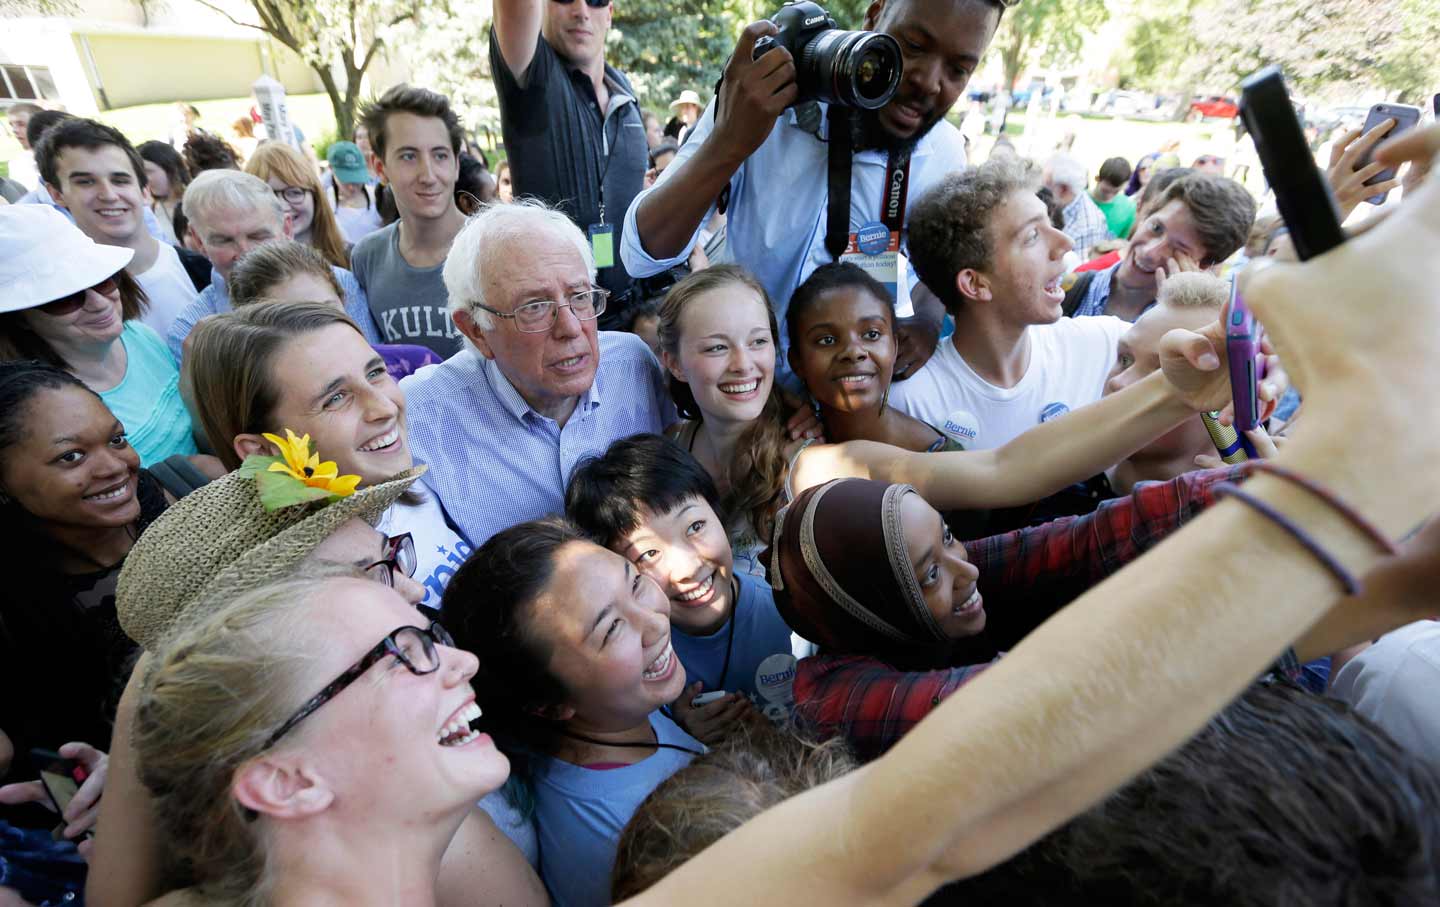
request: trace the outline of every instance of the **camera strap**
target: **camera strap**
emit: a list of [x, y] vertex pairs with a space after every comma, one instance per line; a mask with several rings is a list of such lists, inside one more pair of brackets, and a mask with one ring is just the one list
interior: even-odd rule
[[[849, 109], [837, 104], [831, 104], [828, 113], [829, 134], [827, 167], [828, 179], [827, 226], [824, 246], [832, 259], [837, 262], [850, 246], [850, 215], [851, 183], [854, 148], [854, 113]], [[899, 237], [903, 231], [910, 177], [911, 153], [908, 148], [901, 151], [893, 151], [888, 154], [881, 209], [880, 221], [892, 236]]]
[[849, 223], [853, 153], [852, 117], [848, 107], [831, 103], [828, 110], [828, 157], [827, 161], [828, 181], [827, 223], [825, 246], [833, 261], [838, 261], [849, 245]]

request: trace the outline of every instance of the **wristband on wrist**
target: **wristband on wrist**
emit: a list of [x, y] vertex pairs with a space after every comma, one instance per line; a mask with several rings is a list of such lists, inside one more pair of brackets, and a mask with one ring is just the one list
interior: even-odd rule
[[1261, 460], [1250, 460], [1245, 468], [1247, 472], [1261, 472], [1292, 483], [1319, 498], [1344, 517], [1358, 530], [1369, 538], [1383, 551], [1391, 555], [1398, 555], [1400, 551], [1398, 545], [1387, 537], [1370, 521], [1332, 491], [1319, 482], [1271, 461]]
[[1348, 595], [1358, 595], [1363, 589], [1358, 578], [1294, 521], [1267, 502], [1229, 482], [1216, 485], [1212, 491], [1215, 498], [1232, 497], [1268, 519], [1289, 534], [1332, 574], [1342, 583]]

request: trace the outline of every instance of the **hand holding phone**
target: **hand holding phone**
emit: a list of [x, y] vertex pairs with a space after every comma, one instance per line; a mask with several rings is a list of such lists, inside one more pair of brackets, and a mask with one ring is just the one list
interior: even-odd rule
[[62, 746], [59, 753], [39, 749], [30, 751], [30, 765], [40, 780], [13, 783], [0, 787], [0, 803], [15, 805], [26, 803], [46, 804], [55, 809], [65, 820], [56, 831], [57, 841], [61, 836], [78, 841], [82, 855], [87, 853], [91, 832], [98, 817], [99, 803], [107, 775], [108, 758], [105, 753], [85, 743], [71, 742]]
[[[1421, 113], [1420, 108], [1404, 105], [1379, 103], [1372, 106], [1362, 129], [1362, 134], [1368, 134], [1388, 121], [1393, 121], [1395, 125], [1380, 137], [1388, 140], [1418, 125]], [[1383, 183], [1390, 183], [1396, 179], [1396, 168], [1385, 168], [1364, 181], [1363, 185], [1373, 187]], [[1367, 148], [1353, 168], [1358, 171], [1366, 169], [1373, 161], [1373, 144]], [[1392, 186], [1388, 186], [1382, 191], [1364, 199], [1374, 206], [1383, 204]]]
[[1243, 433], [1259, 425], [1262, 408], [1258, 388], [1265, 375], [1265, 362], [1261, 347], [1263, 329], [1246, 305], [1237, 287], [1237, 281], [1232, 277], [1231, 303], [1227, 313], [1225, 328], [1228, 364], [1234, 404], [1234, 428], [1239, 434], [1239, 440], [1248, 455], [1253, 457], [1254, 453]]

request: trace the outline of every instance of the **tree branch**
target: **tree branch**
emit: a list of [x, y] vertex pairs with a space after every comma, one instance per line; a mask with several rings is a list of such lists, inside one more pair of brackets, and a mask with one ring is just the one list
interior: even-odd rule
[[205, 0], [196, 0], [197, 3], [223, 16], [232, 23], [241, 27], [250, 28], [258, 30], [268, 34], [269, 32], [264, 26], [237, 20], [226, 10]]

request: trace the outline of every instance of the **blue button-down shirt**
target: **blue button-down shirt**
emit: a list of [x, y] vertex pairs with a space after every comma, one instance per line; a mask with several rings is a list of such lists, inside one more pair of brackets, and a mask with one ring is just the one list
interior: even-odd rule
[[406, 397], [411, 449], [417, 461], [429, 464], [426, 483], [439, 497], [446, 512], [470, 544], [477, 547], [502, 530], [527, 520], [564, 513], [564, 490], [574, 468], [586, 458], [601, 455], [612, 442], [639, 433], [658, 433], [675, 420], [675, 411], [665, 386], [663, 371], [645, 343], [633, 334], [603, 331], [598, 333], [600, 354], [596, 377], [563, 427], [532, 409], [492, 360], [467, 347], [437, 366], [427, 366], [400, 382]]
[[[212, 269], [212, 280], [210, 285], [199, 293], [198, 298], [179, 314], [172, 324], [167, 337], [167, 342], [177, 362], [183, 362], [182, 352], [184, 340], [200, 320], [207, 316], [232, 311], [224, 279], [217, 270]], [[364, 291], [350, 270], [331, 266], [343, 294], [346, 314], [355, 322], [368, 342], [373, 345], [382, 342]]]
[[[746, 267], [768, 291], [782, 327], [792, 291], [817, 268], [833, 260], [825, 248], [828, 191], [827, 142], [801, 127], [794, 108], [784, 113], [764, 143], [742, 164], [730, 181], [731, 194], [727, 214], [727, 259]], [[946, 175], [966, 166], [965, 145], [957, 129], [943, 120], [918, 142], [912, 153], [905, 222], [917, 199]], [[867, 223], [880, 221], [888, 156], [884, 151], [866, 150], [853, 155], [849, 225], [852, 233]], [[638, 196], [627, 212], [621, 240], [622, 256], [627, 270], [634, 276], [650, 276], [687, 261], [698, 235], [698, 229], [680, 256], [656, 260], [642, 247], [635, 214], [652, 189]], [[714, 130], [714, 104], [713, 100], [660, 180], [672, 179]], [[819, 133], [829, 135], [823, 119]]]

